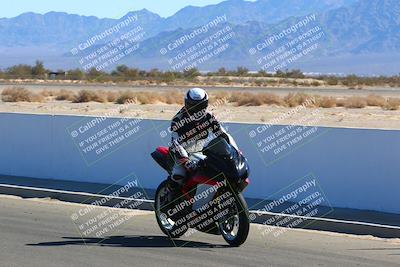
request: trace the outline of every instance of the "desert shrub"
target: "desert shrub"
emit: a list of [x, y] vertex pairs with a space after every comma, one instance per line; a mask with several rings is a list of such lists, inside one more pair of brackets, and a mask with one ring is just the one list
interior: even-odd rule
[[255, 80], [254, 84], [257, 86], [259, 86], [259, 87], [263, 85], [265, 83], [261, 80]]
[[263, 105], [262, 100], [254, 95], [250, 94], [243, 95], [237, 102], [237, 105], [240, 106], [259, 106]]
[[231, 82], [232, 81], [228, 78], [227, 78], [223, 77], [225, 78], [220, 78], [216, 81], [219, 83], [226, 84], [230, 84]]
[[348, 75], [347, 78], [346, 76], [342, 82], [342, 84], [351, 88], [355, 88], [356, 86], [360, 84], [360, 79], [355, 75]]
[[120, 93], [120, 94], [118, 98], [117, 98], [115, 102], [119, 104], [133, 103], [142, 104], [146, 104], [165, 103], [170, 104], [181, 103], [181, 100], [182, 96], [177, 97], [177, 93], [165, 93], [163, 94], [155, 92], [134, 92], [127, 91]]
[[154, 104], [158, 102], [164, 102], [165, 104], [165, 99], [162, 95], [158, 93], [148, 92], [139, 92], [135, 94], [136, 96], [137, 102], [141, 104]]
[[49, 97], [54, 96], [55, 92], [52, 90], [43, 90], [40, 92], [40, 96], [41, 95], [44, 97]]
[[239, 92], [241, 93], [233, 93], [228, 99], [229, 102], [236, 103], [237, 106], [257, 106], [262, 105], [261, 101], [254, 96], [255, 95], [247, 92], [243, 93]]
[[14, 87], [10, 88], [7, 88], [3, 90], [1, 94], [2, 98], [2, 101], [7, 102], [42, 102], [44, 101], [44, 97], [40, 94], [34, 93], [24, 88], [20, 87]]
[[175, 91], [173, 92], [165, 93], [165, 103], [168, 104], [183, 104], [183, 102], [184, 102], [182, 93]]
[[312, 99], [313, 97], [309, 95], [303, 93], [299, 93], [293, 94], [295, 93], [289, 93], [288, 95], [283, 98], [284, 102], [290, 107], [295, 107], [303, 104]]
[[345, 107], [346, 105], [346, 98], [340, 98], [336, 99], [336, 107]]
[[135, 103], [137, 102], [137, 99], [134, 93], [129, 91], [123, 91], [116, 100], [115, 102], [118, 104]]
[[230, 98], [230, 94], [226, 92], [214, 92], [210, 94], [210, 102], [215, 102], [219, 100], [228, 99]]
[[315, 87], [319, 87], [320, 85], [321, 84], [317, 81], [314, 81], [310, 84]]
[[363, 108], [367, 106], [367, 102], [365, 98], [359, 97], [350, 97], [346, 99], [345, 106], [347, 108]]
[[59, 101], [74, 101], [76, 96], [75, 97], [75, 93], [69, 90], [62, 89], [55, 94], [56, 98], [55, 99]]
[[153, 104], [157, 103], [176, 104], [183, 104], [183, 98], [181, 93], [177, 92], [160, 93], [156, 92], [134, 92], [127, 91], [120, 93], [114, 103], [121, 104], [131, 103], [142, 104]]
[[377, 106], [382, 107], [386, 105], [386, 99], [384, 97], [376, 95], [369, 95], [366, 97], [367, 105], [370, 106]]
[[106, 98], [108, 102], [115, 102], [118, 98], [120, 94], [119, 92], [111, 91], [107, 91], [106, 94]]
[[107, 101], [106, 97], [106, 93], [103, 91], [96, 91], [86, 90], [82, 90], [78, 92], [78, 94], [73, 101], [75, 103], [97, 102], [103, 103]]
[[327, 84], [333, 86], [338, 85], [339, 83], [339, 81], [337, 77], [328, 77], [326, 80]]
[[240, 98], [243, 94], [244, 93], [233, 92], [235, 93], [233, 93], [228, 97], [228, 101], [232, 103], [237, 103]]
[[238, 107], [239, 106], [251, 106], [272, 105], [285, 105], [284, 101], [277, 95], [269, 93], [258, 93], [258, 94], [246, 92], [244, 93], [235, 93], [227, 97], [228, 102], [236, 103]]
[[258, 94], [258, 96], [257, 97], [261, 99], [262, 103], [268, 105], [278, 105], [282, 106], [285, 105], [284, 100], [283, 102], [282, 98], [277, 95], [269, 93], [264, 93], [262, 94]]
[[333, 97], [329, 97], [325, 96], [321, 98], [318, 98], [317, 102], [317, 106], [319, 107], [326, 108], [331, 108], [336, 107], [337, 103], [336, 99]]
[[388, 100], [387, 98], [387, 103], [385, 104], [384, 109], [391, 110], [398, 110], [400, 107], [400, 99], [398, 98], [389, 98]]

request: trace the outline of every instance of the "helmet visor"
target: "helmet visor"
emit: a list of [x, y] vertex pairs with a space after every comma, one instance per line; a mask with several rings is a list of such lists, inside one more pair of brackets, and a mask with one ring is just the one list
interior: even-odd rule
[[187, 111], [190, 115], [192, 115], [196, 114], [201, 115], [200, 113], [205, 112], [208, 106], [208, 100], [198, 101], [194, 101], [186, 100], [185, 103], [185, 107]]

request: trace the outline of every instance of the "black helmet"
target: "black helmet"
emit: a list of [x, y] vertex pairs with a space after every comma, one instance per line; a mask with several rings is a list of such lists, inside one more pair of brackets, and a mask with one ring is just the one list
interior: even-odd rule
[[208, 105], [208, 100], [209, 98], [207, 93], [204, 89], [198, 88], [193, 88], [189, 90], [188, 91], [185, 97], [185, 107], [188, 113], [190, 114], [194, 114], [204, 110], [207, 109]]

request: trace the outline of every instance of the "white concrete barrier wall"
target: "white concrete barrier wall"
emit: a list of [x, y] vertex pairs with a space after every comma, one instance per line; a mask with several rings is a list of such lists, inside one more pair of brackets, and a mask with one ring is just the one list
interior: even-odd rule
[[[312, 174], [332, 207], [350, 208], [400, 213], [400, 131], [311, 127], [306, 128], [298, 127], [289, 128], [277, 125], [269, 127], [258, 125], [227, 123], [226, 125], [250, 162], [251, 168], [251, 184], [245, 192], [245, 196], [255, 198], [277, 198], [279, 191], [308, 174]], [[16, 114], [1, 113], [0, 118], [0, 174], [7, 175], [113, 184], [128, 174], [134, 173], [144, 187], [154, 189], [166, 175], [151, 159], [150, 154], [158, 145], [166, 144], [170, 137], [165, 135], [170, 122], [158, 120], [123, 120], [116, 118], [103, 120], [90, 117]], [[106, 141], [113, 142], [114, 146], [104, 147], [105, 141], [89, 153], [87, 149], [88, 144], [94, 145], [94, 141], [88, 141], [89, 137], [97, 134], [98, 145], [100, 137], [111, 137], [113, 130], [122, 128], [125, 130]], [[267, 152], [266, 144], [271, 147], [274, 141], [276, 146]], [[125, 134], [123, 141], [117, 138]], [[278, 137], [284, 137], [278, 145]], [[268, 137], [267, 143], [261, 141]]]

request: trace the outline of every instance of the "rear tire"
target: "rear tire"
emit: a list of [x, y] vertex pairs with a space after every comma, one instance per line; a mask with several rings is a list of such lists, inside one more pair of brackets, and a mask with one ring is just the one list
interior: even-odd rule
[[161, 218], [166, 216], [165, 212], [164, 214], [161, 209], [163, 209], [173, 203], [168, 203], [162, 202], [163, 196], [165, 193], [169, 194], [169, 190], [168, 185], [169, 181], [165, 179], [158, 187], [156, 191], [155, 198], [155, 213], [157, 222], [159, 226], [163, 233], [171, 238], [178, 238], [185, 234], [188, 229], [184, 230], [179, 232], [175, 231], [180, 227], [177, 227], [172, 225], [168, 226], [167, 223], [168, 219], [163, 218]]

